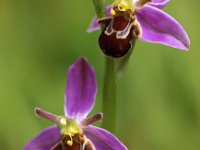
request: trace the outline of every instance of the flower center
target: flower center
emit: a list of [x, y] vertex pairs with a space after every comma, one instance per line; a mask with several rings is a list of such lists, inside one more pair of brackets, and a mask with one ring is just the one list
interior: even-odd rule
[[83, 128], [85, 128], [89, 125], [97, 121], [98, 121], [102, 120], [103, 116], [103, 114], [102, 113], [98, 113], [91, 117], [82, 119], [82, 121], [80, 122], [78, 122], [74, 119], [70, 119], [66, 117], [60, 117], [58, 116], [43, 110], [43, 109], [36, 107], [35, 110], [35, 114], [52, 122], [55, 123], [60, 130], [61, 136], [61, 141], [60, 141], [55, 145], [53, 146], [52, 150], [65, 150], [63, 149], [72, 150], [96, 150], [93, 144], [83, 133]]
[[83, 132], [81, 128], [79, 126], [76, 120], [69, 119], [65, 117], [59, 117], [57, 122], [56, 123], [58, 127], [60, 130], [61, 136], [62, 134], [62, 139], [68, 146], [72, 146], [74, 142], [74, 140], [79, 143], [83, 143], [84, 141], [83, 136]]
[[113, 17], [114, 16], [119, 13], [121, 12], [130, 11], [128, 12], [133, 13], [135, 10], [134, 6], [133, 8], [132, 0], [117, 0], [113, 3], [113, 7], [110, 11], [110, 13]]

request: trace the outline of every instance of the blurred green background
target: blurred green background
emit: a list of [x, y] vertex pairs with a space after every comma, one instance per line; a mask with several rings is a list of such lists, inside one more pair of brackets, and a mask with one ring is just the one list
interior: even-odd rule
[[[34, 116], [33, 111], [34, 107], [39, 106], [55, 114], [63, 114], [64, 93], [66, 81], [66, 72], [69, 65], [74, 62], [77, 57], [82, 55], [86, 56], [91, 64], [95, 67], [98, 81], [98, 89], [97, 102], [92, 113], [101, 111], [101, 92], [103, 79], [104, 63], [103, 55], [99, 49], [97, 42], [99, 31], [91, 34], [85, 32], [94, 13], [94, 9], [91, 0], [86, 1], [50, 0], [0, 0], [0, 120], [0, 149], [5, 150], [22, 149], [23, 145], [51, 123]], [[128, 69], [123, 77], [118, 84], [118, 103], [117, 126], [117, 135], [127, 146], [131, 150], [200, 150], [200, 66], [200, 44], [199, 39], [200, 33], [199, 26], [200, 22], [199, 13], [200, 0], [185, 1], [175, 0], [171, 0], [170, 4], [164, 9], [179, 21], [187, 31], [191, 40], [191, 48], [189, 52], [185, 52], [157, 44], [145, 43], [139, 40], [136, 45], [134, 54], [129, 65]]]

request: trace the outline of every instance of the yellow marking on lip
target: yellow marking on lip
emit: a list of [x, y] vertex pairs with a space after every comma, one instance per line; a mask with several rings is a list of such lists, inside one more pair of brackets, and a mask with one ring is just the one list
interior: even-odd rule
[[116, 13], [114, 9], [111, 9], [110, 12], [110, 13], [113, 17]]
[[[111, 8], [110, 13], [111, 15], [115, 14], [114, 15], [118, 12], [117, 11], [125, 12], [126, 11], [131, 11], [131, 13], [134, 13], [136, 9], [135, 4], [134, 2], [133, 4], [133, 0], [115, 0], [113, 3], [113, 11]], [[115, 12], [113, 12], [114, 9]]]
[[72, 134], [67, 134], [70, 136], [70, 140], [67, 141], [67, 145], [72, 146], [73, 144], [73, 139], [71, 135]]
[[129, 6], [129, 4], [125, 1], [121, 1], [118, 5], [118, 9], [121, 11], [125, 11], [129, 9], [130, 9]]

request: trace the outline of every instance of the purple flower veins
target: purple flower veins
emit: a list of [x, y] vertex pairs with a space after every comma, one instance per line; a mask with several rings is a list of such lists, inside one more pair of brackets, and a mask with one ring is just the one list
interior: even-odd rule
[[103, 116], [101, 112], [91, 117], [87, 118], [86, 117], [92, 109], [95, 103], [97, 84], [94, 70], [88, 63], [84, 58], [79, 58], [75, 63], [71, 65], [68, 72], [67, 81], [67, 86], [65, 94], [65, 103], [64, 108], [65, 112], [65, 116], [58, 116], [45, 111], [39, 108], [34, 109], [37, 116], [47, 119], [57, 125], [51, 126], [42, 131], [41, 133], [30, 141], [24, 146], [23, 150], [127, 150], [126, 146], [121, 142], [112, 134], [104, 129], [93, 126], [92, 123], [98, 121], [102, 120]]
[[[141, 34], [140, 39], [146, 42], [158, 43], [166, 45], [175, 48], [183, 50], [188, 50], [190, 45], [190, 41], [188, 36], [187, 34], [181, 25], [173, 18], [168, 14], [161, 10], [164, 6], [166, 6], [169, 1], [170, 0], [131, 0], [132, 5], [129, 9], [135, 12], [136, 18], [138, 22], [141, 29]], [[100, 29], [97, 17], [93, 17], [92, 21], [88, 30], [88, 32], [91, 32]], [[106, 8], [107, 16], [111, 19], [115, 13], [113, 11], [113, 5], [111, 5]], [[123, 7], [125, 3], [130, 2], [127, 0], [116, 0], [114, 4], [118, 3], [120, 4], [119, 8], [123, 11]], [[127, 10], [126, 6], [124, 10]], [[120, 8], [122, 5], [122, 9]]]

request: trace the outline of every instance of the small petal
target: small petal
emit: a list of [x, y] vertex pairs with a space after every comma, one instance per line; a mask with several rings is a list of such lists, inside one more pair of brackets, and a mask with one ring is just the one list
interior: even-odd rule
[[190, 41], [188, 36], [184, 29], [183, 28], [176, 20], [166, 13], [161, 10], [157, 8], [152, 6], [146, 5], [141, 9], [137, 11], [137, 18], [141, 25], [143, 34], [141, 39], [147, 42], [160, 43], [165, 45], [183, 50], [188, 50], [190, 45]]
[[[100, 27], [98, 23], [98, 18], [95, 16], [92, 20], [88, 29], [87, 28], [87, 32], [92, 32], [100, 29]], [[110, 5], [106, 7], [106, 16], [111, 16], [110, 13], [110, 11], [113, 6], [111, 5]]]
[[60, 138], [61, 136], [59, 132], [59, 131], [56, 126], [53, 126], [49, 127], [44, 130], [37, 136], [33, 139], [27, 144], [24, 146], [23, 150], [49, 150], [57, 143], [61, 140]]
[[120, 141], [112, 134], [104, 129], [96, 127], [91, 125], [84, 129], [84, 133], [85, 133], [87, 138], [91, 140], [97, 150], [128, 150], [124, 144]]
[[171, 0], [152, 0], [152, 2], [148, 4], [150, 5], [158, 8], [162, 8], [166, 6], [169, 2]]
[[95, 16], [92, 20], [88, 29], [87, 28], [87, 32], [92, 32], [100, 29], [100, 27], [98, 23], [98, 18]]
[[98, 113], [90, 117], [83, 119], [80, 123], [80, 125], [84, 128], [95, 122], [100, 121], [103, 119], [103, 113]]
[[96, 96], [97, 86], [96, 80], [95, 73], [94, 69], [88, 64], [87, 60], [81, 57], [77, 60], [75, 64], [71, 65], [68, 72], [67, 81], [67, 86], [65, 96], [65, 115], [70, 118], [72, 119], [76, 118], [81, 120], [82, 119], [86, 117], [87, 115], [92, 109], [94, 105]]

